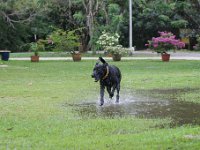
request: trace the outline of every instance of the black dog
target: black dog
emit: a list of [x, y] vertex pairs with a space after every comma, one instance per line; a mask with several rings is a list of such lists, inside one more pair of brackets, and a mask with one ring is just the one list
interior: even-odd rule
[[99, 62], [97, 62], [93, 70], [92, 78], [94, 78], [96, 83], [97, 82], [100, 81], [100, 105], [101, 107], [104, 103], [104, 90], [106, 86], [106, 88], [110, 98], [112, 98], [114, 95], [115, 89], [117, 89], [116, 102], [117, 104], [119, 101], [119, 95], [120, 87], [121, 77], [121, 73], [119, 69], [115, 66], [108, 65], [108, 63], [101, 57], [99, 57], [99, 60], [104, 64], [99, 64]]

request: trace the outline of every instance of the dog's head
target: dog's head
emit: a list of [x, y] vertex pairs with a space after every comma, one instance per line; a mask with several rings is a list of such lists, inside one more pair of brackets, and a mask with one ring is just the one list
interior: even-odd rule
[[92, 75], [91, 75], [93, 79], [94, 77], [95, 81], [96, 82], [97, 82], [102, 79], [103, 79], [107, 71], [107, 67], [108, 65], [106, 61], [101, 57], [99, 57], [99, 59], [102, 63], [101, 65], [98, 61], [94, 67]]

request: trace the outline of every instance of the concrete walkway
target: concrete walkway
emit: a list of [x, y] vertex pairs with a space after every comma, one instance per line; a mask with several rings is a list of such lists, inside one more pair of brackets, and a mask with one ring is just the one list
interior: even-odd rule
[[[121, 61], [122, 60], [158, 60], [162, 58], [158, 57], [122, 57]], [[72, 60], [72, 58], [70, 57], [40, 57], [40, 60], [44, 61], [51, 60]], [[174, 57], [172, 55], [170, 59], [173, 60], [200, 60], [200, 57]], [[98, 60], [98, 57], [82, 57], [82, 60]], [[11, 58], [8, 60], [21, 60], [28, 61], [31, 59], [29, 58], [25, 57], [27, 58]], [[110, 57], [104, 57], [105, 60], [112, 60], [112, 58]]]
[[[134, 51], [132, 56], [130, 57], [122, 57], [122, 60], [149, 60], [147, 59], [153, 60], [157, 60], [161, 59], [161, 56], [156, 53], [154, 53], [150, 51]], [[200, 60], [200, 52], [171, 52], [171, 60]], [[72, 60], [72, 57], [40, 57], [40, 60]], [[30, 57], [25, 57], [23, 58], [8, 58], [11, 60], [22, 60], [29, 61], [30, 59]], [[98, 60], [98, 57], [82, 57], [82, 60]], [[110, 57], [103, 57], [107, 60], [112, 60], [112, 58]]]

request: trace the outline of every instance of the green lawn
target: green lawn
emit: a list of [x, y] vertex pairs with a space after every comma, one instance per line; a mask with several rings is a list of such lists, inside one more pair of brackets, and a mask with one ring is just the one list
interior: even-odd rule
[[[89, 117], [83, 117], [73, 110], [73, 107], [65, 104], [75, 104], [87, 102], [97, 102], [99, 95], [99, 85], [92, 80], [91, 75], [95, 60], [77, 62], [67, 61], [42, 61], [38, 63], [32, 63], [28, 61], [16, 61], [0, 62], [0, 149], [31, 149], [46, 149], [44, 150], [67, 149], [117, 149], [137, 149], [141, 150], [170, 149], [193, 149], [195, 150], [200, 148], [200, 126], [196, 125], [187, 125], [170, 127], [171, 118], [155, 118], [149, 119], [130, 116], [119, 117]], [[171, 61], [165, 64], [159, 60], [133, 60], [135, 61], [108, 62], [114, 64], [120, 68], [122, 72], [122, 76], [121, 94], [127, 94], [124, 92], [129, 91], [146, 96], [161, 98], [172, 98], [172, 100], [187, 101], [195, 103], [200, 103], [200, 98], [198, 93], [200, 92], [200, 61]], [[175, 93], [171, 92], [166, 91], [175, 91]]]

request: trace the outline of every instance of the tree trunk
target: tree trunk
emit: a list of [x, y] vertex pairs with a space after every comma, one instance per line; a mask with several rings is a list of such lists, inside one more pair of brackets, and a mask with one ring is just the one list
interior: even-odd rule
[[[89, 36], [88, 49], [92, 49], [93, 31], [94, 33], [94, 19], [99, 10], [99, 0], [82, 0], [86, 13], [87, 19], [86, 17], [87, 21], [87, 27]], [[102, 1], [101, 4], [103, 3]]]

